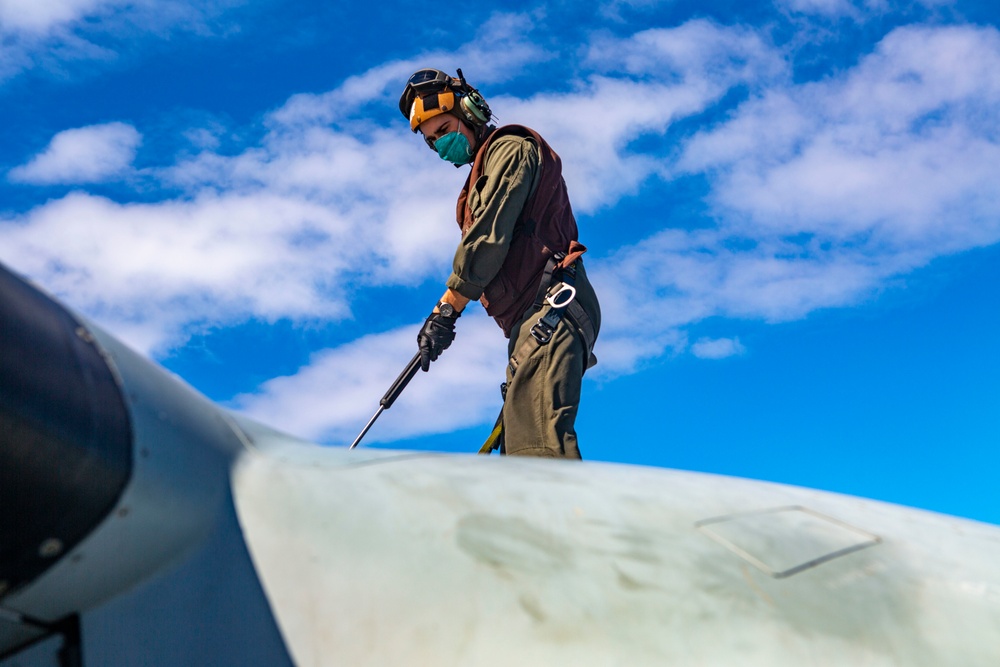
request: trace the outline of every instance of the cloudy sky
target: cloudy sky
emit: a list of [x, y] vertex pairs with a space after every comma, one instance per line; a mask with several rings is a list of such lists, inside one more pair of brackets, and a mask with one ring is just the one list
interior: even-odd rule
[[[204, 0], [0, 0], [0, 259], [225, 405], [322, 444], [349, 444], [415, 350], [415, 333], [442, 290], [457, 240], [453, 201], [466, 174], [442, 162], [412, 135], [395, 106], [404, 81], [417, 67], [462, 68], [503, 121], [532, 125], [559, 151], [605, 317], [596, 367], [587, 377], [579, 429], [584, 457], [746, 476], [861, 495], [1000, 523], [1000, 351], [1000, 7], [985, 0], [760, 0], [749, 2], [668, 0], [544, 1], [422, 7], [406, 4]], [[476, 306], [460, 321], [457, 341], [428, 374], [420, 374], [364, 441], [369, 446], [474, 452], [485, 437], [498, 409], [506, 346], [499, 329]]]

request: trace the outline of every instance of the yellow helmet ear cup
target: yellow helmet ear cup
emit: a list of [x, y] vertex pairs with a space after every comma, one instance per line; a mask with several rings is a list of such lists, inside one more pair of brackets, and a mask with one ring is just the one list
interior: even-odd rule
[[452, 91], [447, 90], [414, 99], [409, 117], [411, 129], [415, 134], [419, 125], [424, 121], [435, 116], [451, 111], [456, 105], [455, 95]]

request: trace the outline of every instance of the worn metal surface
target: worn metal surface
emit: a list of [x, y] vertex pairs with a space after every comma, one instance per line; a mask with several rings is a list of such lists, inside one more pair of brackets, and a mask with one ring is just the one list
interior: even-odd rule
[[[31, 571], [0, 603], [0, 655], [40, 635], [40, 627], [80, 614], [84, 655], [91, 665], [132, 666], [287, 664], [289, 656], [300, 665], [658, 665], [745, 666], [823, 665], [996, 667], [1000, 659], [1000, 528], [861, 499], [745, 480], [621, 465], [318, 447], [225, 413], [177, 379], [83, 321], [85, 331], [119, 382], [132, 431], [132, 474], [110, 513], [78, 542], [44, 539], [38, 550], [62, 558], [42, 572]], [[54, 665], [53, 639], [3, 662], [20, 667]]]
[[[555, 665], [904, 665], [994, 667], [1000, 660], [1000, 528], [852, 497], [730, 478], [618, 465], [289, 447], [265, 437], [234, 473], [235, 499], [250, 549], [293, 658], [300, 665]], [[785, 569], [840, 550], [846, 551], [779, 579], [769, 575], [698, 529], [700, 521], [758, 510], [788, 511], [797, 507], [809, 510], [742, 526], [743, 536], [764, 533], [753, 548]]]
[[792, 506], [747, 512], [701, 520], [694, 525], [702, 532], [766, 574], [775, 578], [785, 578], [858, 550], [875, 546], [881, 543], [880, 537], [805, 507]]

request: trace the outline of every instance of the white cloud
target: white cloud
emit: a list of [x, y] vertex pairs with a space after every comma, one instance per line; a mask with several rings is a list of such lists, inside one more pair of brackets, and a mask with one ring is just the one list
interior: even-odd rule
[[[455, 49], [426, 52], [412, 58], [387, 62], [345, 80], [336, 89], [320, 94], [301, 94], [293, 96], [279, 109], [270, 115], [270, 125], [275, 126], [297, 126], [333, 123], [349, 119], [363, 106], [378, 101], [395, 109], [404, 84], [409, 76], [420, 68], [431, 67], [445, 71], [454, 76], [459, 67], [474, 86], [480, 87], [486, 84], [504, 81], [527, 66], [538, 65], [553, 57], [528, 37], [532, 27], [532, 17], [524, 14], [497, 13], [481, 26], [474, 40]], [[399, 123], [406, 122], [399, 116]]]
[[45, 150], [25, 164], [10, 171], [8, 176], [11, 181], [35, 184], [75, 184], [100, 182], [120, 176], [130, 168], [141, 140], [141, 135], [133, 126], [117, 122], [62, 131], [54, 136]]
[[810, 18], [835, 19], [849, 18], [859, 23], [891, 14], [895, 10], [911, 11], [916, 6], [934, 9], [954, 4], [954, 0], [909, 0], [905, 2], [897, 0], [775, 0], [775, 6], [791, 15], [799, 15]]
[[126, 0], [48, 0], [41, 2], [34, 0], [3, 0], [0, 4], [0, 22], [3, 26], [4, 31], [11, 32], [18, 30], [34, 32], [44, 32], [58, 25], [78, 20], [86, 16], [126, 4]]
[[69, 63], [85, 61], [111, 61], [120, 55], [113, 50], [99, 45], [109, 37], [127, 36], [132, 44], [139, 35], [165, 36], [178, 31], [207, 35], [216, 31], [213, 25], [218, 17], [246, 0], [206, 0], [196, 3], [176, 0], [0, 0], [0, 39], [4, 43], [0, 55], [0, 83], [26, 70], [36, 68], [61, 70]]
[[[614, 341], [643, 324], [648, 332], [665, 337], [663, 349], [675, 349], [684, 342], [667, 334], [710, 316], [784, 321], [801, 317], [819, 308], [849, 306], [876, 293], [889, 280], [923, 266], [941, 256], [1000, 241], [1000, 196], [994, 184], [1000, 161], [1000, 36], [993, 28], [953, 27], [949, 28], [902, 28], [888, 35], [874, 52], [840, 77], [801, 86], [779, 86], [741, 105], [727, 122], [699, 134], [685, 146], [672, 173], [708, 174], [717, 228], [701, 232], [666, 231], [627, 249], [592, 272], [606, 302], [606, 334]], [[615, 301], [642, 280], [649, 297], [639, 305]], [[617, 360], [626, 371], [642, 358], [660, 352], [647, 346]]]
[[691, 352], [697, 357], [705, 359], [721, 359], [745, 353], [745, 348], [740, 342], [738, 338], [721, 338], [719, 339], [701, 339], [691, 346]]
[[729, 87], [739, 82], [754, 81], [760, 84], [785, 73], [786, 66], [757, 31], [741, 26], [722, 26], [704, 19], [695, 19], [673, 28], [657, 28], [640, 31], [624, 39], [599, 37], [589, 46], [585, 63], [598, 71], [609, 72], [616, 71], [667, 82], [685, 82], [702, 87]]
[[543, 92], [525, 100], [503, 97], [495, 101], [505, 116], [536, 128], [562, 156], [565, 176], [577, 211], [588, 213], [616, 203], [622, 196], [634, 193], [644, 180], [662, 171], [663, 156], [631, 151], [628, 144], [645, 135], [661, 135], [676, 121], [705, 111], [736, 85], [762, 86], [787, 77], [787, 66], [782, 57], [756, 33], [745, 28], [720, 26], [704, 20], [693, 20], [676, 28], [644, 30], [625, 39], [600, 38], [590, 46], [585, 62], [594, 73], [574, 91], [562, 93]]
[[[207, 152], [157, 172], [167, 184], [185, 189], [183, 198], [147, 204], [123, 204], [79, 193], [44, 205], [0, 228], [0, 255], [102, 323], [124, 333], [140, 350], [161, 352], [200, 328], [234, 323], [249, 318], [335, 319], [349, 316], [353, 292], [361, 286], [408, 286], [435, 275], [445, 278], [459, 236], [453, 204], [466, 174], [448, 167], [407, 130], [403, 120], [389, 129], [378, 128], [355, 114], [366, 99], [383, 99], [387, 85], [366, 87], [351, 79], [344, 86], [307, 104], [297, 96], [269, 120], [271, 129], [260, 145], [233, 157]], [[485, 27], [486, 41], [507, 54], [489, 66], [494, 68], [538, 54], [534, 46], [517, 47], [522, 23], [499, 17]], [[65, 160], [39, 158], [40, 168], [15, 172], [14, 176], [39, 178]], [[406, 71], [414, 67], [411, 61], [403, 69], [391, 64], [381, 69]], [[342, 106], [343, 98], [352, 99], [354, 107]], [[70, 151], [49, 150], [60, 157]]]
[[876, 52], [840, 78], [769, 94], [743, 106], [730, 123], [697, 137], [688, 147], [679, 166], [690, 171], [708, 171], [718, 176], [714, 201], [732, 225], [748, 235], [808, 233], [843, 243], [864, 235], [866, 245], [890, 244], [892, 254], [908, 251], [931, 256], [991, 242], [998, 236], [998, 197], [992, 184], [1000, 159], [1000, 36], [995, 29], [963, 28], [899, 29], [885, 38]]
[[[465, 173], [448, 169], [404, 129], [372, 127], [362, 107], [373, 101], [394, 106], [399, 83], [414, 68], [431, 64], [449, 67], [432, 55], [381, 65], [324, 95], [296, 96], [269, 118], [270, 131], [260, 146], [231, 157], [209, 152], [159, 171], [167, 183], [187, 190], [184, 198], [148, 204], [121, 204], [79, 193], [37, 208], [0, 231], [4, 256], [86, 312], [129, 335], [142, 350], [162, 350], [200, 327], [229, 324], [249, 317], [310, 319], [348, 317], [353, 290], [365, 285], [408, 285], [438, 274], [443, 279], [457, 239], [452, 197], [459, 189]], [[566, 162], [575, 203], [585, 208], [611, 203], [632, 184], [661, 169], [654, 156], [629, 157], [624, 148], [629, 139], [646, 130], [661, 131], [674, 118], [699, 111], [728, 88], [763, 71], [767, 78], [784, 67], [750, 32], [699, 22], [670, 31], [646, 31], [628, 40], [619, 51], [603, 40], [591, 50], [589, 61], [608, 71], [665, 63], [657, 82], [636, 86], [625, 79], [596, 75], [569, 103], [576, 111]], [[501, 79], [525, 63], [546, 58], [526, 35], [530, 20], [523, 16], [497, 15], [476, 39], [452, 57], [484, 81]], [[75, 135], [67, 133], [54, 140], [49, 152], [13, 176], [39, 179], [57, 172], [67, 152], [57, 148]], [[588, 130], [588, 124], [607, 104], [628, 115], [621, 123], [605, 123], [606, 135]], [[603, 157], [626, 167], [625, 184], [589, 187], [588, 180], [608, 180]], [[544, 117], [539, 129], [547, 133], [553, 120], [543, 110], [556, 99], [542, 94], [524, 104], [524, 111]], [[656, 47], [662, 52], [651, 60], [641, 55]], [[632, 104], [610, 104], [619, 97], [630, 97]], [[588, 201], [586, 193], [600, 193], [598, 202]], [[584, 140], [600, 152], [589, 156]]]
[[[596, 374], [624, 373], [668, 350], [710, 357], [741, 351], [733, 336], [688, 341], [693, 325], [709, 317], [788, 321], [822, 308], [850, 306], [878, 292], [889, 281], [943, 255], [1000, 240], [1000, 194], [993, 185], [1000, 160], [1000, 35], [990, 27], [902, 28], [890, 34], [855, 66], [819, 82], [794, 85], [784, 55], [754, 31], [697, 21], [669, 30], [646, 30], [620, 41], [601, 36], [587, 51], [583, 77], [522, 99], [491, 98], [506, 120], [530, 123], [562, 154], [575, 210], [593, 214], [591, 224], [618, 223], [609, 209], [645, 181], [695, 175], [708, 180], [711, 215], [698, 231], [664, 228], [587, 266], [602, 298], [603, 322]], [[268, 119], [268, 134], [260, 144], [234, 157], [208, 152], [159, 171], [166, 184], [185, 190], [182, 198], [147, 204], [122, 204], [80, 193], [51, 202], [0, 226], [0, 255], [148, 351], [181, 340], [193, 328], [231, 324], [249, 318], [335, 319], [349, 316], [355, 291], [373, 286], [410, 285], [445, 275], [457, 238], [453, 202], [465, 172], [447, 168], [399, 123], [386, 130], [370, 122], [366, 104], [394, 105], [399, 82], [419, 65], [451, 66], [433, 55], [380, 65], [323, 95], [296, 96]], [[412, 351], [416, 325], [320, 354], [294, 377], [277, 379], [237, 402], [250, 413], [308, 436], [340, 441], [352, 439]], [[503, 368], [503, 342], [463, 345], [479, 336], [465, 319], [459, 341], [425, 382], [441, 377], [441, 392], [462, 394], [469, 424], [493, 418], [497, 375], [486, 369]], [[483, 67], [476, 84], [545, 55], [530, 44], [518, 17], [499, 17], [490, 25], [489, 50], [463, 46], [459, 53]], [[680, 144], [641, 151], [635, 140], [664, 134], [676, 121], [704, 113], [737, 88], [748, 98], [715, 124]], [[384, 437], [432, 431], [431, 403], [408, 409], [401, 403]]]
[[[234, 407], [260, 421], [287, 429], [300, 436], [333, 444], [349, 445], [379, 407], [379, 401], [416, 352], [416, 334], [420, 325], [414, 324], [393, 331], [370, 335], [338, 348], [317, 353], [309, 364], [293, 375], [269, 380], [256, 392], [235, 397]], [[455, 343], [424, 373], [419, 371], [389, 410], [383, 413], [363, 442], [368, 444], [463, 428], [494, 419], [502, 403], [498, 385], [503, 381], [506, 363], [506, 342], [495, 322], [473, 311], [459, 320]]]
[[261, 192], [218, 195], [205, 193], [189, 201], [181, 200], [157, 204], [120, 204], [86, 194], [74, 194], [38, 208], [17, 223], [0, 226], [0, 245], [7, 260], [115, 331], [121, 327], [135, 336], [129, 341], [148, 352], [179, 341], [193, 327], [231, 323], [257, 316], [271, 320], [283, 317], [335, 319], [349, 314], [347, 299], [352, 272], [375, 271], [378, 260], [372, 238], [356, 238], [348, 221], [336, 210], [301, 198]]
[[190, 3], [179, 0], [46, 0], [42, 3], [35, 0], [3, 0], [0, 4], [0, 30], [7, 34], [26, 33], [35, 35], [58, 34], [69, 28], [78, 27], [89, 19], [100, 18], [113, 25], [104, 27], [117, 27], [128, 24], [137, 27], [156, 30], [169, 26], [179, 25], [189, 29], [203, 29], [205, 20], [235, 5], [240, 4], [239, 0], [207, 0], [197, 3]]
[[[597, 375], [615, 375], [632, 371], [640, 361], [660, 356], [664, 351], [681, 352], [688, 346], [686, 328], [712, 316], [780, 322], [800, 318], [818, 309], [850, 305], [877, 289], [884, 280], [904, 268], [890, 261], [882, 265], [850, 252], [806, 253], [788, 242], [763, 240], [750, 247], [717, 230], [694, 232], [668, 229], [633, 246], [622, 248], [611, 258], [588, 269], [602, 300], [602, 330], [596, 351], [602, 363], [595, 369]], [[609, 345], [614, 354], [605, 352]]]
[[624, 8], [637, 9], [639, 10], [652, 8], [664, 4], [669, 4], [675, 0], [604, 0], [599, 3], [602, 15], [614, 18], [621, 20], [621, 10]]
[[[821, 15], [835, 17], [856, 15], [855, 3], [850, 0], [776, 0], [776, 5], [792, 12], [814, 15]], [[876, 4], [870, 0], [866, 4]]]

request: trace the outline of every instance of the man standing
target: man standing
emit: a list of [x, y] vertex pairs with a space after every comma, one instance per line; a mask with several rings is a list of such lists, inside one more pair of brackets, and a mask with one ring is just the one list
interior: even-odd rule
[[504, 405], [498, 425], [487, 444], [511, 455], [581, 458], [574, 426], [584, 371], [597, 361], [591, 352], [601, 324], [598, 299], [585, 273], [581, 256], [587, 249], [577, 241], [578, 231], [562, 176], [560, 158], [536, 131], [519, 125], [491, 126], [492, 112], [483, 97], [465, 81], [460, 69], [456, 78], [436, 69], [422, 69], [410, 76], [399, 102], [401, 113], [441, 158], [457, 166], [472, 164], [470, 175], [458, 198], [457, 219], [462, 235], [445, 292], [417, 336], [423, 371], [454, 341], [456, 321], [470, 300], [479, 299], [510, 340]]

